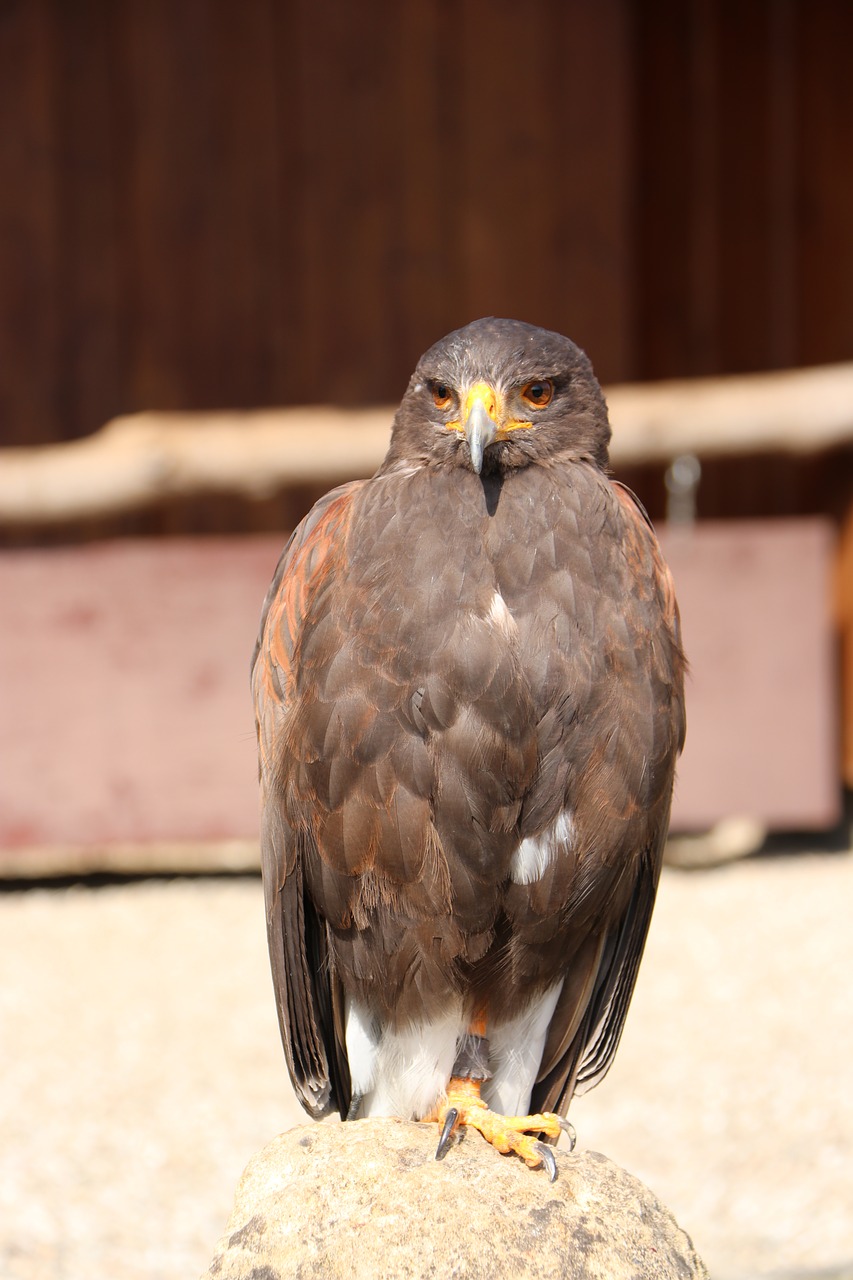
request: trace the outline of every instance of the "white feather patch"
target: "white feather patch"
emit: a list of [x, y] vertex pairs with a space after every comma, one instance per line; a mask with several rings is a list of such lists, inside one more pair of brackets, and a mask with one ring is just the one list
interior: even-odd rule
[[495, 627], [508, 636], [517, 634], [517, 626], [500, 592], [495, 590], [486, 619]]
[[346, 997], [345, 1040], [353, 1093], [360, 1095], [366, 1094], [373, 1086], [380, 1034], [370, 1014], [356, 1002]]
[[510, 866], [510, 877], [515, 883], [523, 885], [532, 883], [542, 876], [560, 847], [571, 842], [574, 834], [574, 823], [570, 810], [562, 810], [551, 827], [535, 836], [525, 838], [520, 844], [513, 855]]
[[[358, 1090], [353, 1075], [353, 1090], [364, 1093], [360, 1115], [368, 1117], [392, 1116], [408, 1119], [420, 1119], [429, 1114], [446, 1088], [451, 1075], [459, 1040], [465, 1030], [461, 1002], [453, 1002], [450, 1011], [442, 1018], [400, 1029], [384, 1028], [373, 1056], [373, 1067], [369, 1090]], [[349, 1055], [349, 1020], [347, 1026], [347, 1050]]]
[[516, 1017], [489, 1030], [490, 1060], [493, 1077], [483, 1085], [483, 1097], [491, 1108], [505, 1115], [524, 1115], [529, 1113], [530, 1097], [539, 1069], [550, 1023], [563, 985], [561, 981], [534, 1000]]

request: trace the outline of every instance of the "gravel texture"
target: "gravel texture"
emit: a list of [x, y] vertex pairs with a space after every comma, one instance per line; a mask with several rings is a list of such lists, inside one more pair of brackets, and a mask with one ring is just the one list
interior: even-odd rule
[[[291, 1095], [278, 1040], [265, 948], [260, 881], [249, 879], [152, 881], [93, 888], [15, 890], [0, 895], [0, 1272], [2, 1280], [177, 1280], [202, 1274], [223, 1231], [239, 1175], [253, 1153], [280, 1131], [304, 1119]], [[666, 872], [633, 1007], [614, 1068], [605, 1083], [572, 1106], [581, 1149], [601, 1151], [645, 1182], [671, 1209], [717, 1280], [758, 1280], [762, 1277], [853, 1278], [853, 856], [841, 854], [756, 859], [709, 871]]]

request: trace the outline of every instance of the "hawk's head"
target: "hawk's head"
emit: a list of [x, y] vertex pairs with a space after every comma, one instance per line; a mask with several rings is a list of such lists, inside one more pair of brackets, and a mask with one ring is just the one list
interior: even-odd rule
[[604, 399], [587, 357], [574, 343], [559, 334], [513, 320], [488, 318], [476, 321], [444, 337], [421, 357], [396, 416], [386, 468], [407, 464], [458, 465], [482, 474], [506, 471], [557, 456], [588, 460], [605, 467], [610, 431]]

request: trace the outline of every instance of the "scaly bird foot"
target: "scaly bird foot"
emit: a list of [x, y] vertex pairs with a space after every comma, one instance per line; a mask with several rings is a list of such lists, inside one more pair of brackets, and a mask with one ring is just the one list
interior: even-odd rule
[[531, 1169], [544, 1165], [552, 1182], [557, 1178], [556, 1160], [552, 1148], [533, 1135], [543, 1134], [555, 1141], [561, 1132], [568, 1133], [572, 1149], [575, 1142], [574, 1128], [566, 1121], [552, 1112], [525, 1116], [504, 1116], [490, 1110], [480, 1096], [479, 1081], [455, 1078], [450, 1081], [445, 1102], [438, 1110], [436, 1118], [443, 1128], [436, 1153], [436, 1159], [443, 1159], [451, 1143], [452, 1136], [460, 1126], [476, 1128], [490, 1144], [503, 1154], [513, 1152], [521, 1156]]

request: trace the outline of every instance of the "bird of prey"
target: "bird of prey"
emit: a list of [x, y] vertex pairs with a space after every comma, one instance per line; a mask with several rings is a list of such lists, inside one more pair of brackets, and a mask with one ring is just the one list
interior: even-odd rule
[[440, 1156], [465, 1125], [555, 1176], [553, 1151], [571, 1097], [602, 1079], [617, 1048], [649, 926], [667, 831], [676, 759], [684, 739], [683, 660], [673, 585], [648, 519], [632, 494], [608, 477], [609, 417], [586, 355], [564, 336], [516, 321], [484, 318], [448, 335], [420, 358], [394, 421], [388, 454], [374, 477], [337, 487], [316, 504], [287, 543], [266, 598], [253, 668], [262, 796], [262, 859], [271, 964], [286, 1060], [297, 1096], [308, 1113], [434, 1119], [441, 1127]]

